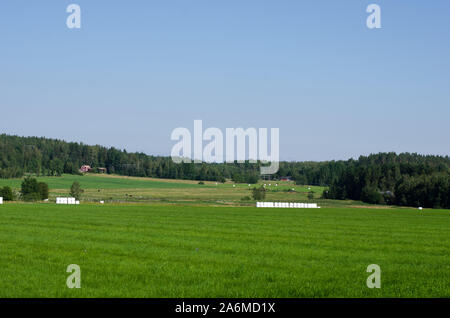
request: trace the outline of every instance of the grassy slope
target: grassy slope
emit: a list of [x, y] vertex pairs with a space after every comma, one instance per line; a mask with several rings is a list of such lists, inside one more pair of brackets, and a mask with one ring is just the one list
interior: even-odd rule
[[[246, 196], [251, 196], [250, 190], [254, 185], [250, 187], [246, 184], [239, 184], [234, 187], [232, 183], [223, 184], [214, 182], [207, 182], [203, 185], [199, 185], [197, 181], [125, 177], [121, 176], [99, 175], [88, 174], [84, 176], [66, 175], [59, 177], [41, 177], [37, 180], [48, 183], [50, 188], [50, 199], [54, 200], [56, 196], [68, 195], [70, 186], [74, 181], [78, 181], [85, 191], [82, 200], [93, 201], [98, 201], [102, 200], [120, 202], [142, 202], [167, 201], [180, 203], [209, 204], [246, 204], [240, 200]], [[285, 182], [279, 183], [277, 188], [274, 183], [267, 182], [267, 200], [278, 201], [303, 201], [307, 200], [308, 187], [298, 186]], [[23, 179], [0, 179], [0, 187], [7, 185], [19, 190]], [[315, 193], [316, 198], [320, 196], [324, 187], [310, 187]], [[282, 191], [292, 188], [296, 189], [296, 193], [289, 193]]]
[[[0, 297], [11, 297], [241, 297], [450, 297], [450, 214], [446, 211], [433, 210], [422, 213], [406, 209], [350, 209], [340, 208], [316, 210], [194, 207], [123, 205], [102, 205], [59, 206], [46, 204], [4, 204], [0, 209]], [[82, 289], [70, 291], [65, 285], [67, 264], [80, 264], [82, 272]], [[376, 290], [366, 288], [366, 266], [373, 263], [380, 264], [382, 271], [382, 289]]]
[[[165, 181], [161, 179], [141, 178], [134, 178], [117, 176], [101, 175], [89, 174], [84, 176], [74, 175], [64, 175], [61, 177], [37, 177], [38, 181], [46, 182], [51, 189], [68, 189], [74, 181], [78, 181], [84, 189], [115, 189], [144, 188], [142, 189], [151, 188], [185, 188], [194, 187], [197, 183], [179, 181], [175, 182]], [[10, 186], [16, 189], [20, 189], [21, 185], [22, 179], [0, 179], [0, 186]]]

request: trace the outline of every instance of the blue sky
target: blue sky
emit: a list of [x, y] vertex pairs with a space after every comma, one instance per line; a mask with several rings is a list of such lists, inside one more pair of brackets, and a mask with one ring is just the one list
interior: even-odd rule
[[[170, 140], [171, 131], [178, 126], [193, 129], [194, 119], [202, 119], [204, 127], [280, 128], [280, 157], [284, 160], [318, 160], [343, 159], [383, 151], [410, 152], [450, 155], [450, 2], [446, 0], [427, 1], [297, 0], [221, 0], [115, 1], [59, 0], [37, 1], [9, 0], [0, 2], [0, 125], [2, 133], [50, 137], [168, 156], [175, 142]], [[66, 7], [72, 3], [80, 4], [82, 12], [82, 29], [73, 31], [66, 27]], [[366, 7], [372, 3], [380, 4], [382, 11], [382, 29], [371, 30], [366, 27]]]

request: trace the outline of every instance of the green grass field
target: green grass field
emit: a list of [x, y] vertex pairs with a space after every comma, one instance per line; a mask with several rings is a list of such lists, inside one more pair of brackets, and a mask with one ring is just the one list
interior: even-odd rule
[[[88, 174], [83, 176], [79, 175], [64, 175], [60, 177], [37, 177], [38, 181], [47, 183], [51, 189], [68, 189], [74, 181], [78, 181], [84, 189], [119, 189], [142, 188], [144, 189], [149, 188], [186, 188], [193, 187], [197, 184], [188, 181], [184, 182], [173, 182], [173, 180], [169, 180], [165, 181], [161, 179], [141, 178], [126, 177], [95, 174]], [[0, 179], [0, 186], [10, 186], [19, 190], [23, 179]]]
[[[252, 200], [245, 202], [241, 200], [245, 197], [251, 197], [251, 188], [260, 186], [264, 183], [256, 185], [241, 184], [208, 182], [201, 186], [197, 181], [127, 177], [112, 175], [88, 174], [84, 176], [66, 175], [59, 177], [38, 177], [38, 181], [47, 182], [50, 188], [50, 200], [55, 201], [56, 196], [68, 196], [71, 184], [77, 180], [85, 191], [81, 200], [94, 202], [103, 201], [114, 203], [155, 203], [168, 202], [191, 205], [255, 205]], [[325, 187], [307, 186], [299, 186], [289, 182], [267, 182], [267, 200], [276, 201], [306, 201], [308, 191], [314, 191], [315, 203], [322, 193]], [[0, 179], [0, 186], [10, 186], [16, 190], [20, 190], [22, 179]], [[295, 189], [294, 193], [286, 191], [290, 189]]]
[[[25, 204], [10, 203], [0, 206], [0, 297], [450, 297], [450, 212], [443, 210], [426, 210], [420, 213], [415, 209], [345, 208], [299, 209], [259, 209], [251, 207], [229, 207], [146, 205], [141, 204], [60, 206], [53, 204]], [[378, 264], [381, 268], [381, 289], [366, 288], [366, 269], [369, 264]], [[81, 268], [81, 289], [67, 289], [66, 283], [68, 264], [78, 264]]]

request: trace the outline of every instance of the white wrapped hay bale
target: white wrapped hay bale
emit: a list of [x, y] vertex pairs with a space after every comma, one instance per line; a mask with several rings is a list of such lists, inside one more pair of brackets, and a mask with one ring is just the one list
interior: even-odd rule
[[4, 204], [3, 203], [3, 197], [0, 197], [0, 205]]

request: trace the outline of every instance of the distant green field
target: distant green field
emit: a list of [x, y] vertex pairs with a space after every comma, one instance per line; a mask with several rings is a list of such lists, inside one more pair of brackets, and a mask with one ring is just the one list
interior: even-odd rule
[[[130, 202], [162, 202], [160, 201], [183, 203], [231, 205], [254, 205], [251, 201], [242, 202], [243, 197], [251, 197], [251, 188], [263, 186], [263, 181], [256, 185], [226, 183], [206, 182], [201, 186], [198, 181], [140, 178], [134, 178], [112, 175], [88, 174], [84, 176], [66, 175], [59, 177], [38, 177], [38, 181], [48, 182], [50, 189], [50, 199], [54, 200], [56, 196], [68, 195], [70, 187], [74, 181], [78, 181], [85, 191], [81, 199], [83, 201]], [[308, 192], [314, 191], [315, 202], [321, 195], [325, 187], [307, 186], [299, 186], [289, 182], [278, 182], [266, 181], [267, 200], [278, 201], [290, 201], [295, 202], [306, 201]], [[20, 190], [22, 179], [0, 179], [0, 186], [12, 186], [16, 191]], [[286, 192], [293, 189], [296, 191]]]
[[[38, 181], [47, 183], [51, 189], [68, 189], [74, 181], [78, 181], [83, 189], [114, 189], [141, 188], [145, 189], [150, 188], [188, 188], [196, 186], [194, 184], [179, 182], [164, 182], [160, 180], [154, 180], [143, 178], [137, 178], [115, 177], [99, 175], [87, 175], [83, 176], [75, 175], [64, 175], [61, 177], [37, 177]], [[0, 179], [0, 186], [10, 186], [17, 189], [21, 187], [22, 179]]]
[[[203, 207], [144, 205], [99, 205], [59, 206], [52, 204], [10, 204], [0, 205], [0, 297], [450, 297], [450, 212], [442, 210], [426, 210], [421, 213], [412, 209], [325, 208], [321, 209], [260, 209], [249, 207]], [[369, 264], [377, 264], [382, 268], [381, 289], [366, 288], [366, 269]], [[78, 264], [81, 268], [81, 289], [67, 289], [66, 283], [68, 264]]]

